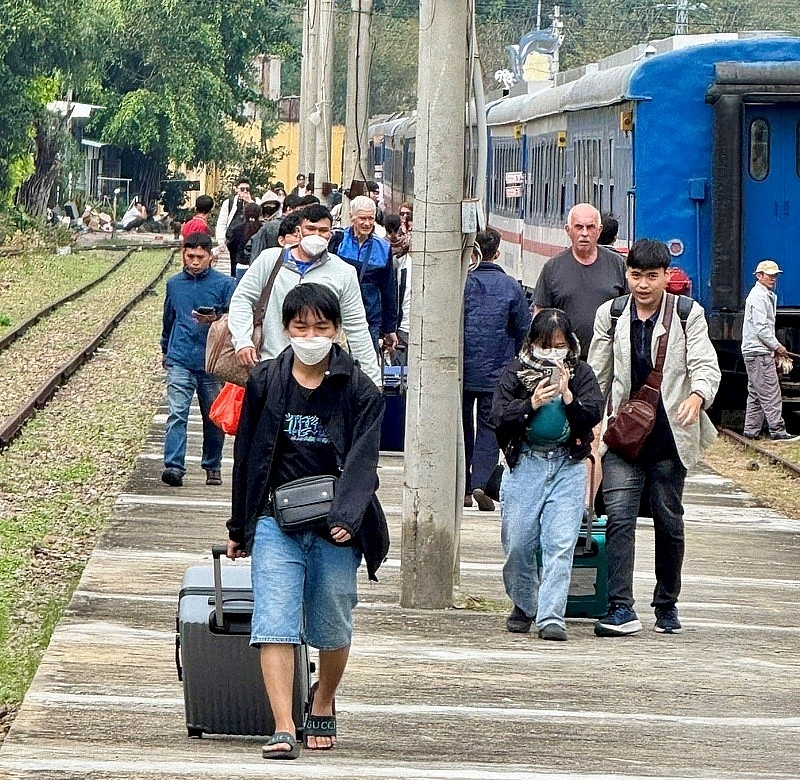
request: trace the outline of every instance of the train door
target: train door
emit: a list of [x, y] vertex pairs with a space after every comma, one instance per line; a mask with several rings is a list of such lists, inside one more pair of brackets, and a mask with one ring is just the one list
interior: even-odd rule
[[[754, 270], [759, 261], [766, 258], [774, 259], [785, 270], [795, 266], [798, 253], [797, 237], [800, 233], [800, 105], [791, 102], [766, 105], [749, 104], [745, 106], [743, 165], [743, 231], [742, 244], [743, 294], [747, 292], [752, 284]], [[800, 306], [800, 273], [785, 273], [777, 285], [778, 301], [780, 306]]]

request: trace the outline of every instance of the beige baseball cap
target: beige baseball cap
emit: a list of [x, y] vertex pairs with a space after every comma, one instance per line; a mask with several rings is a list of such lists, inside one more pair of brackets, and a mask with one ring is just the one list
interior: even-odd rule
[[774, 260], [762, 260], [757, 266], [754, 273], [764, 273], [770, 275], [774, 275], [782, 272], [782, 271]]

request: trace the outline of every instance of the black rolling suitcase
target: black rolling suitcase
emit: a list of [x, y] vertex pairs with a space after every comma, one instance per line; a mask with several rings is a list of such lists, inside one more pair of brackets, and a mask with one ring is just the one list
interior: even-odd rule
[[[212, 551], [213, 565], [194, 566], [186, 571], [179, 597], [176, 625], [176, 664], [179, 678], [183, 683], [188, 736], [200, 738], [203, 734], [270, 735], [274, 732], [274, 721], [263, 684], [258, 649], [249, 646], [253, 603], [249, 561], [221, 567], [220, 557], [225, 555], [225, 546], [215, 546]], [[295, 647], [293, 717], [297, 730], [301, 732], [307, 704], [311, 669], [305, 643]]]
[[402, 452], [404, 448], [405, 420], [406, 416], [407, 374], [408, 367], [387, 365], [382, 359], [381, 366], [383, 393], [385, 402], [385, 410], [381, 428], [380, 449], [386, 451], [393, 451]]

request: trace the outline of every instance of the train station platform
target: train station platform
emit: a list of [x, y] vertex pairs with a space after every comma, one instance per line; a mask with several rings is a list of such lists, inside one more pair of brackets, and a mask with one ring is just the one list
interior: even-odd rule
[[687, 546], [680, 616], [686, 631], [680, 636], [655, 635], [648, 602], [653, 585], [653, 529], [647, 521], [640, 521], [635, 576], [638, 610], [646, 629], [625, 639], [596, 639], [589, 620], [568, 620], [569, 642], [551, 642], [505, 632], [506, 602], [501, 582], [500, 514], [465, 510], [461, 546], [461, 590], [468, 608], [431, 611], [405, 609], [399, 606], [402, 457], [388, 454], [381, 459], [381, 498], [390, 520], [393, 546], [375, 584], [362, 575], [351, 659], [337, 699], [340, 741], [333, 752], [303, 751], [297, 761], [264, 761], [257, 741], [232, 738], [188, 739], [174, 657], [177, 596], [185, 568], [210, 559], [210, 546], [225, 539], [231, 461], [224, 461], [222, 488], [207, 488], [199, 464], [199, 414], [191, 419], [189, 470], [184, 488], [172, 489], [159, 482], [164, 415], [155, 418], [151, 435], [47, 650], [22, 707], [0, 751], [0, 778], [11, 780], [233, 778], [253, 777], [400, 780], [530, 780], [553, 777], [787, 778], [800, 776], [800, 620], [800, 525], [758, 505], [733, 484], [702, 468], [691, 473], [685, 494]]

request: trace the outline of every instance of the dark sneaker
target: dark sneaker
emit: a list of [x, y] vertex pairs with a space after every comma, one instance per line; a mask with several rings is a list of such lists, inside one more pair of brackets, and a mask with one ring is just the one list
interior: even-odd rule
[[554, 641], [567, 641], [567, 633], [565, 629], [559, 625], [554, 623], [550, 623], [541, 628], [538, 633], [540, 639]]
[[471, 495], [467, 494], [464, 498], [464, 502], [463, 506], [466, 508], [471, 508], [473, 504]]
[[669, 634], [681, 634], [683, 630], [678, 618], [678, 609], [674, 606], [655, 609], [656, 621], [654, 627], [654, 631], [658, 633]]
[[213, 486], [218, 486], [222, 484], [221, 471], [220, 469], [207, 469], [206, 472], [207, 476], [206, 481], [206, 485]]
[[183, 484], [183, 474], [179, 469], [170, 467], [163, 470], [161, 477], [161, 481], [172, 487], [181, 487]]
[[514, 633], [529, 633], [531, 626], [533, 622], [533, 618], [527, 616], [522, 610], [515, 606], [506, 621], [508, 631]]
[[752, 433], [754, 434], [743, 432], [742, 437], [749, 440], [756, 441], [760, 439], [760, 433]]
[[771, 434], [770, 438], [772, 441], [785, 442], [795, 442], [800, 441], [800, 435], [792, 435], [785, 431], [775, 434]]
[[480, 511], [493, 511], [495, 507], [493, 500], [485, 494], [484, 490], [480, 488], [476, 488], [472, 493]]
[[629, 635], [640, 631], [642, 627], [634, 610], [624, 605], [612, 605], [606, 615], [595, 623], [594, 630], [595, 635], [600, 637], [619, 636]]

